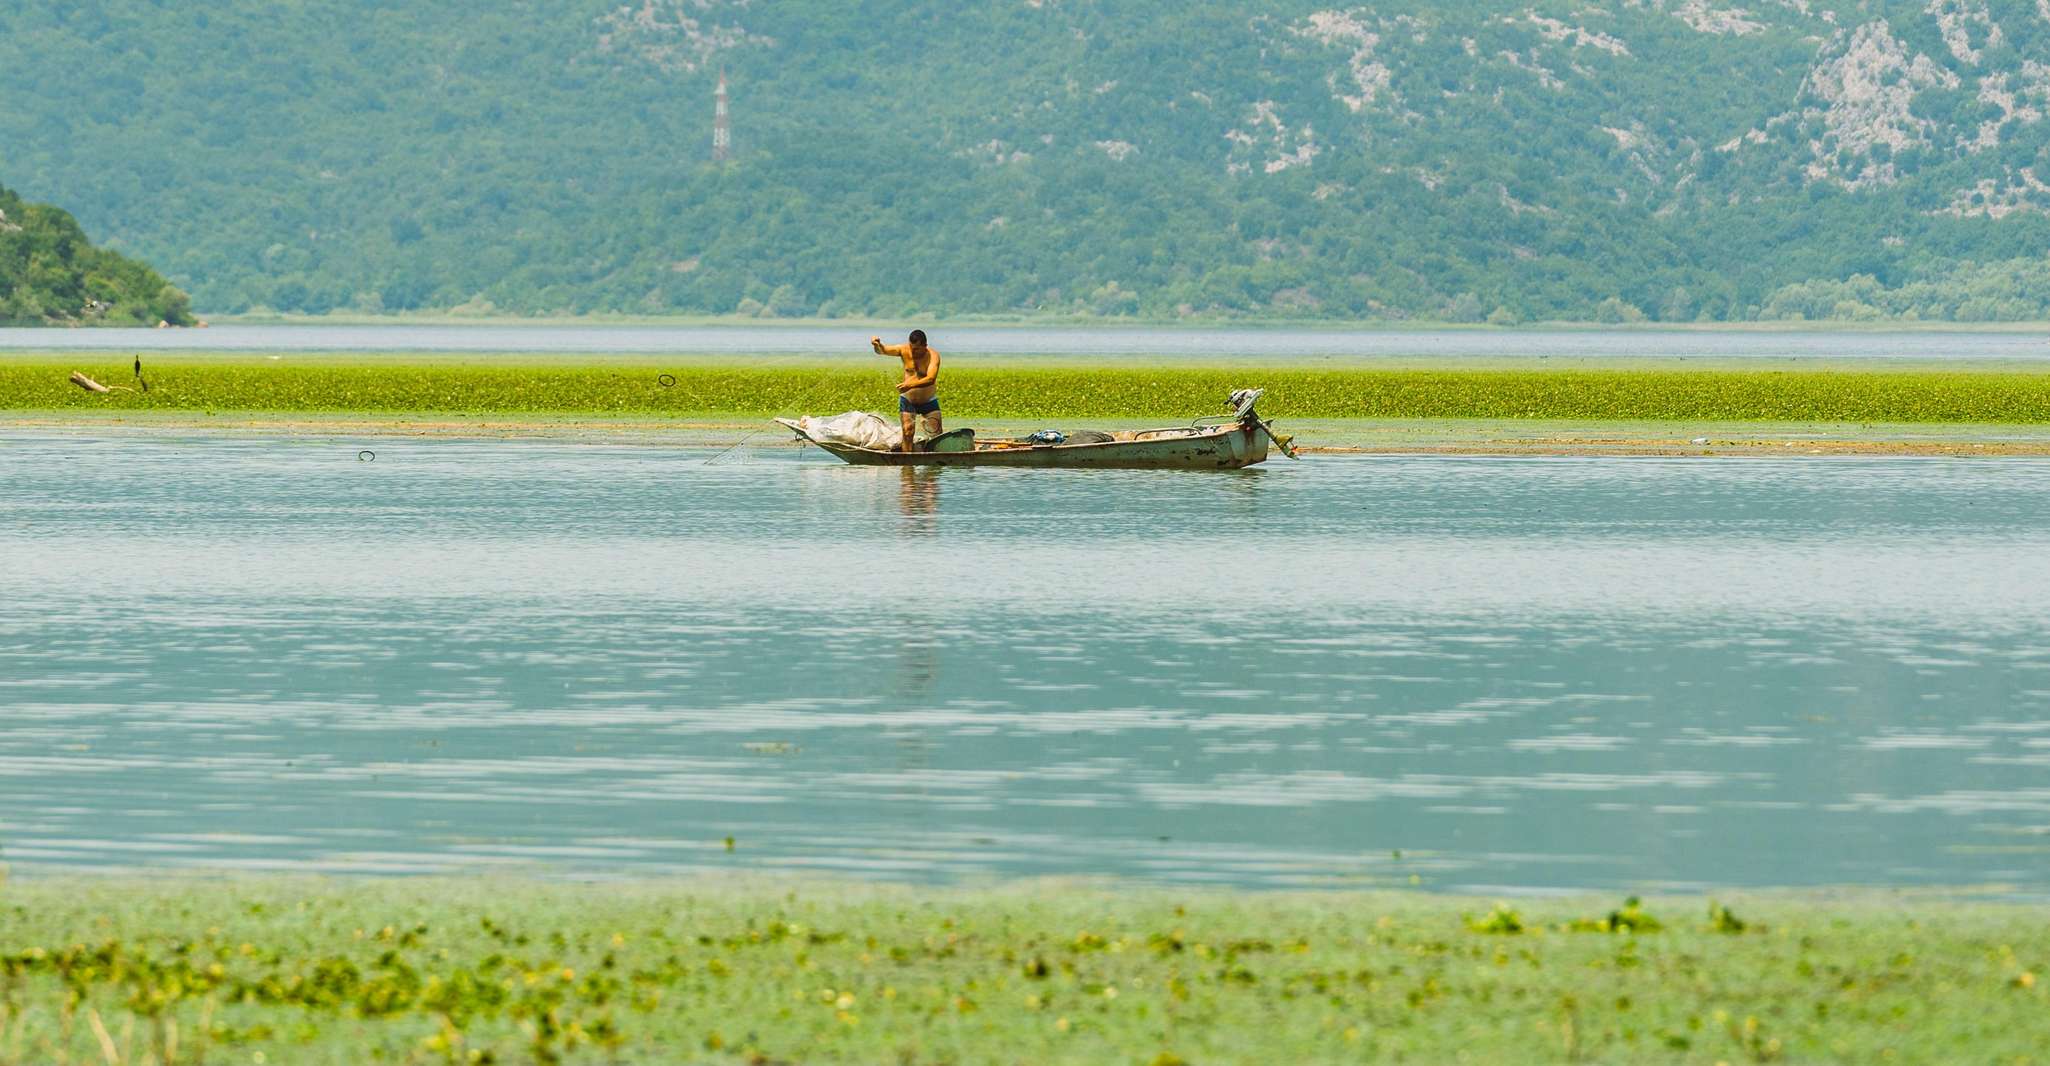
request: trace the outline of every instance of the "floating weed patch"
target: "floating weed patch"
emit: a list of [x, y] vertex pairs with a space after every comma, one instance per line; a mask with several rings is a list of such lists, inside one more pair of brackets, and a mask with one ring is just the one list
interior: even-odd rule
[[1727, 934], [1742, 934], [1749, 928], [1750, 924], [1737, 917], [1729, 907], [1711, 899], [1709, 903], [1709, 924], [1711, 929], [1717, 932]]
[[1574, 932], [1636, 933], [1655, 932], [1663, 928], [1662, 924], [1643, 909], [1639, 897], [1627, 897], [1623, 907], [1611, 911], [1603, 918], [1578, 918], [1567, 923], [1561, 928]]
[[[1262, 410], [1271, 417], [1371, 419], [1394, 418], [2050, 424], [2050, 372], [2038, 370], [1809, 370], [1289, 369], [1273, 367], [950, 367], [942, 387], [950, 418], [1184, 418], [1219, 411], [1229, 390], [1254, 384], [1268, 389]], [[671, 384], [659, 384], [657, 369], [631, 366], [161, 363], [152, 368], [152, 390], [91, 395], [68, 383], [72, 369], [113, 377], [127, 368], [111, 364], [0, 364], [0, 409], [510, 415], [675, 416], [712, 413], [751, 417], [894, 407], [892, 380], [875, 367], [695, 366], [665, 371]]]
[[1519, 912], [1504, 903], [1497, 903], [1489, 913], [1480, 917], [1467, 917], [1465, 921], [1468, 929], [1478, 933], [1497, 935], [1513, 935], [1522, 933], [1527, 929]]
[[[1553, 931], [1577, 933], [1652, 933], [1664, 928], [1663, 924], [1644, 909], [1639, 898], [1632, 896], [1620, 907], [1599, 918], [1578, 917], [1550, 926]], [[1529, 923], [1520, 912], [1506, 903], [1498, 902], [1488, 914], [1479, 916], [1463, 915], [1465, 926], [1472, 932], [1490, 935], [1515, 935], [1527, 932], [1541, 933], [1547, 930], [1546, 925]]]
[[[1010, 1061], [1052, 1062], [1528, 1061], [1533, 1054], [1583, 1061], [1949, 1061], [2042, 1062], [2044, 908], [1917, 901], [1912, 923], [1889, 900], [1749, 899], [1744, 936], [1728, 935], [1717, 903], [1708, 922], [1658, 924], [1636, 899], [1593, 919], [1577, 903], [1532, 901], [1475, 914], [1471, 900], [1388, 894], [1283, 895], [1082, 889], [917, 892], [809, 882], [719, 889], [491, 881], [9, 882], [0, 894], [0, 1063], [478, 1063]], [[1558, 935], [1579, 926], [1622, 936]]]

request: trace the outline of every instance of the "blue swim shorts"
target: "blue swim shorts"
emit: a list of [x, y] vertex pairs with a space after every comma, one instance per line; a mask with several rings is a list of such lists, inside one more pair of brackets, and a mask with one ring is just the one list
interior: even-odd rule
[[907, 397], [900, 395], [900, 412], [918, 415], [939, 413], [940, 405], [937, 397], [922, 401], [912, 401]]

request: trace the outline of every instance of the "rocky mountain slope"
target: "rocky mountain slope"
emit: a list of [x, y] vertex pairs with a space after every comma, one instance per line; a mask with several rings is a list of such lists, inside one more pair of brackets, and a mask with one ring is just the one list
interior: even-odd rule
[[[395, 4], [348, 0], [300, 10], [229, 0], [198, 13], [131, 1], [84, 10], [35, 0], [0, 14], [0, 173], [159, 262], [209, 310], [467, 309], [788, 314], [1058, 313], [1452, 319], [2050, 318], [2050, 0], [1602, 0], [1579, 3], [1180, 4], [1023, 0], [964, 8], [921, 0], [855, 5], [698, 0]], [[731, 81], [735, 158], [709, 160], [712, 89], [721, 69]]]

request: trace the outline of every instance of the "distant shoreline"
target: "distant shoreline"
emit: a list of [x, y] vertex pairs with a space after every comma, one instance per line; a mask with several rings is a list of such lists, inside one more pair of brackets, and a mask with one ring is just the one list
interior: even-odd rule
[[611, 326], [780, 328], [785, 327], [844, 327], [857, 330], [907, 329], [916, 326], [1186, 330], [1266, 330], [1393, 332], [1604, 332], [1624, 334], [1669, 332], [1960, 333], [2043, 333], [2050, 337], [2050, 322], [1978, 322], [1907, 320], [1758, 320], [1734, 322], [1657, 322], [1617, 323], [1547, 321], [1502, 325], [1402, 319], [1340, 320], [1328, 318], [1152, 318], [1075, 315], [979, 315], [769, 318], [739, 315], [626, 315], [604, 314], [541, 316], [451, 314], [445, 311], [389, 314], [330, 313], [321, 315], [252, 313], [201, 315], [212, 325], [321, 326], [464, 326], [566, 328]]
[[[1267, 387], [1263, 411], [1312, 454], [1751, 456], [2050, 456], [2050, 363], [1983, 367], [1597, 360], [1511, 365], [1499, 361], [1391, 360], [1349, 367], [1149, 363], [1094, 367], [1072, 360], [993, 359], [950, 373], [943, 391], [951, 426], [1018, 435], [1042, 428], [1148, 429], [1218, 412], [1231, 387]], [[859, 360], [449, 353], [151, 353], [139, 382], [126, 355], [43, 352], [0, 357], [0, 428], [11, 432], [222, 433], [292, 437], [528, 437], [689, 447], [774, 446], [788, 438], [769, 417], [872, 409], [889, 415], [892, 368]], [[75, 369], [118, 391], [90, 394], [70, 382]]]

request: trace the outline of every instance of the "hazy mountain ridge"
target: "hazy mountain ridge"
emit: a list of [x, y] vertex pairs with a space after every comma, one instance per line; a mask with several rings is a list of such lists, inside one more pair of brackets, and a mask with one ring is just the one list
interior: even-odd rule
[[[1030, 0], [969, 10], [909, 0], [863, 7], [712, 0], [493, 5], [468, 0], [423, 10], [360, 0], [289, 12], [235, 0], [200, 16], [129, 3], [86, 13], [39, 3], [0, 18], [0, 175], [75, 206], [93, 226], [161, 264], [209, 309], [473, 307], [526, 312], [1005, 313], [1476, 318], [2050, 317], [2043, 251], [2050, 234], [2050, 0], [1829, 3], [1618, 0], [1604, 4], [1278, 4], [1263, 8]], [[723, 67], [732, 78], [736, 160], [708, 163], [711, 85]]]

